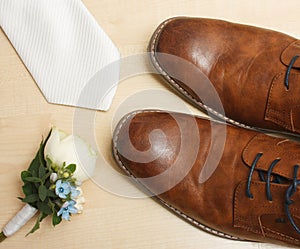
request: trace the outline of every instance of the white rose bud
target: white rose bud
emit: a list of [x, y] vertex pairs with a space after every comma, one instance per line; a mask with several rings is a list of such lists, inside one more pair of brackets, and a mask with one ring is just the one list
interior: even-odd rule
[[77, 186], [81, 186], [82, 184], [82, 182], [78, 180], [76, 180], [75, 185]]
[[83, 181], [91, 177], [94, 171], [97, 157], [97, 153], [84, 141], [80, 137], [72, 135], [68, 135], [62, 131], [57, 129], [58, 128], [53, 128], [50, 136], [46, 144], [44, 152], [44, 157], [48, 156], [52, 162], [58, 165], [63, 165], [64, 161], [67, 165], [72, 164], [76, 164], [76, 170], [73, 176], [79, 181]]
[[74, 205], [75, 207], [78, 211], [78, 213], [82, 213], [83, 207], [84, 202], [85, 204], [85, 198], [83, 196], [79, 196], [76, 200], [76, 204]]
[[78, 215], [79, 214], [82, 213], [83, 209], [83, 205], [79, 204], [76, 203], [74, 206], [77, 210]]
[[51, 173], [50, 177], [50, 181], [53, 183], [56, 182], [56, 181], [58, 177], [56, 173]]

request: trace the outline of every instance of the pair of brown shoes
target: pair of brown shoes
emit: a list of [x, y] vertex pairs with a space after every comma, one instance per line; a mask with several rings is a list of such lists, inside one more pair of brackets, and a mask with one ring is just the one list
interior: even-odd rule
[[285, 138], [272, 137], [257, 131], [254, 127], [296, 135], [300, 133], [300, 41], [281, 33], [259, 28], [216, 20], [191, 18], [173, 18], [162, 23], [155, 32], [150, 42], [149, 49], [153, 65], [172, 87], [176, 89], [185, 99], [219, 120], [213, 121], [185, 114], [163, 112], [155, 110], [139, 111], [129, 114], [121, 120], [114, 133], [113, 144], [114, 155], [120, 167], [131, 176], [164, 205], [191, 223], [213, 234], [236, 240], [246, 240], [300, 245], [300, 169], [300, 144]]

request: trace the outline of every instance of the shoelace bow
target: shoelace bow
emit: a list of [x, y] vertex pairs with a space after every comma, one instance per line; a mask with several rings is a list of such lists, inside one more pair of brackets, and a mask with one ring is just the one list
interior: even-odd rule
[[291, 70], [296, 61], [299, 57], [299, 55], [295, 55], [290, 62], [288, 68], [286, 72], [285, 81], [285, 86], [288, 91], [289, 88], [289, 78]]
[[[297, 180], [298, 171], [299, 169], [299, 165], [295, 165], [294, 168], [292, 184], [287, 189], [285, 198], [286, 200], [284, 205], [286, 214], [290, 222], [294, 228], [298, 233], [300, 233], [300, 229], [299, 228], [296, 224], [292, 216], [290, 211], [289, 206], [294, 203], [291, 199], [292, 195], [296, 192], [298, 184], [299, 186], [300, 184], [300, 180]], [[275, 159], [271, 164], [267, 172], [267, 179], [265, 179], [264, 174], [262, 170], [258, 170], [259, 176], [261, 181], [266, 182], [266, 189], [267, 199], [272, 202], [272, 197], [270, 188], [272, 172], [277, 163], [281, 160], [279, 159]], [[247, 197], [251, 198], [252, 200], [253, 196], [250, 190], [251, 186], [251, 182], [254, 170], [260, 158], [262, 157], [263, 153], [258, 153], [255, 158], [251, 166], [251, 167], [247, 183], [247, 188], [246, 193]], [[280, 184], [282, 182], [282, 178], [278, 175], [273, 175], [274, 179], [274, 180], [271, 182]]]

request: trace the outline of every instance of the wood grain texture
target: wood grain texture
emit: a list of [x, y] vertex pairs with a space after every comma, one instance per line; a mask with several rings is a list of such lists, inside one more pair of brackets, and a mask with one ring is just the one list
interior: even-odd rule
[[82, 0], [99, 23], [119, 48], [123, 58], [133, 57], [122, 61], [122, 67], [126, 69], [122, 75], [127, 75], [132, 69], [135, 74], [122, 79], [110, 110], [104, 113], [48, 104], [3, 32], [0, 32], [0, 198], [0, 226], [4, 226], [7, 221], [21, 208], [22, 204], [16, 197], [22, 195], [21, 190], [20, 172], [27, 167], [36, 151], [42, 136], [46, 135], [52, 124], [69, 132], [75, 131], [95, 143], [100, 155], [94, 180], [84, 184], [83, 188], [87, 202], [83, 214], [72, 218], [72, 222], [65, 222], [54, 229], [48, 219], [43, 222], [40, 230], [27, 238], [23, 236], [32, 228], [33, 220], [12, 237], [0, 244], [0, 248], [29, 248], [34, 249], [59, 247], [64, 249], [89, 248], [120, 248], [125, 249], [143, 248], [147, 249], [184, 248], [243, 248], [252, 249], [283, 248], [275, 245], [245, 242], [238, 242], [222, 239], [203, 232], [183, 221], [149, 198], [130, 198], [125, 196], [142, 196], [140, 192], [119, 174], [111, 153], [111, 140], [113, 128], [121, 116], [135, 109], [154, 108], [176, 110], [203, 115], [198, 111], [185, 103], [170, 90], [158, 76], [149, 73], [149, 68], [142, 53], [146, 51], [149, 39], [158, 24], [170, 16], [193, 16], [218, 18], [275, 29], [300, 38], [299, 19], [300, 2], [296, 0], [283, 1], [265, 0], [240, 1], [228, 0], [179, 0], [175, 1], [139, 0]]

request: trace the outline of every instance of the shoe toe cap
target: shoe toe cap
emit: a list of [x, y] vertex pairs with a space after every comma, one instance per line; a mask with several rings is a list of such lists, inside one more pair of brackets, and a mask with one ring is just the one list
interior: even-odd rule
[[153, 194], [160, 194], [170, 189], [180, 182], [189, 172], [193, 166], [198, 155], [199, 143], [197, 139], [198, 133], [198, 128], [197, 124], [192, 116], [176, 113], [171, 113], [155, 111], [141, 111], [141, 112], [129, 114], [120, 121], [115, 131], [113, 141], [114, 157], [121, 168], [128, 174], [138, 179], [140, 183], [148, 188]]
[[143, 112], [135, 114], [129, 114], [121, 120], [115, 131], [114, 138], [114, 154], [118, 162], [130, 172], [134, 176], [140, 178], [150, 177], [159, 174], [168, 168], [175, 161], [180, 145], [180, 136], [178, 136], [179, 128], [169, 114], [161, 114], [159, 115], [155, 112]]

